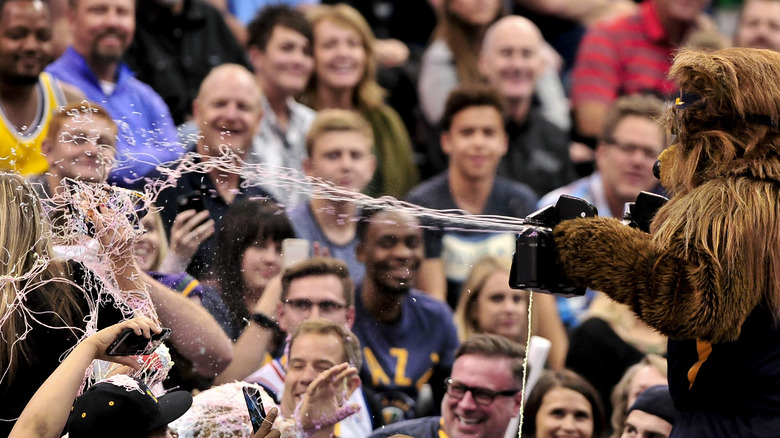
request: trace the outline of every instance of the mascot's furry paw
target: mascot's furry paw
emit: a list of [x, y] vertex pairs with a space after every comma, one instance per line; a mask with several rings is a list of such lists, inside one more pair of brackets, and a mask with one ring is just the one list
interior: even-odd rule
[[599, 284], [626, 284], [626, 273], [636, 268], [636, 263], [641, 255], [637, 252], [649, 244], [650, 235], [624, 225], [617, 219], [596, 217], [598, 218], [577, 219], [561, 222], [553, 231], [558, 262], [566, 276], [579, 285], [589, 287]]

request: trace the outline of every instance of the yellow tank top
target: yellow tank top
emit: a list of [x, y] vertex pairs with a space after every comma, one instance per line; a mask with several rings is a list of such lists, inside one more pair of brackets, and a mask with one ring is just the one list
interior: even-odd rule
[[48, 168], [48, 164], [41, 151], [41, 145], [47, 134], [50, 121], [54, 112], [66, 103], [64, 95], [58, 83], [47, 73], [40, 73], [38, 84], [39, 95], [38, 110], [34, 121], [30, 128], [23, 132], [18, 132], [15, 127], [8, 119], [3, 108], [0, 105], [0, 169], [7, 170], [15, 170], [24, 175], [34, 175], [44, 173]]

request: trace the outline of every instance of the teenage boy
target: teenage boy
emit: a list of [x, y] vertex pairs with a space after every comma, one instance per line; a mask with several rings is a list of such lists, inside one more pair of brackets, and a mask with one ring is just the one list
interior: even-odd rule
[[[448, 169], [413, 189], [406, 198], [409, 202], [428, 208], [439, 210], [458, 209], [472, 215], [496, 215], [522, 218], [535, 210], [537, 198], [532, 189], [524, 184], [496, 176], [496, 170], [508, 147], [508, 140], [505, 130], [501, 98], [490, 87], [479, 85], [467, 85], [454, 89], [446, 102], [441, 139], [442, 150], [449, 156]], [[506, 232], [462, 231], [469, 227], [457, 223], [455, 227], [450, 223], [427, 221], [425, 225], [425, 259], [421, 267], [418, 288], [441, 300], [447, 300], [452, 308], [456, 305], [462, 283], [477, 260], [486, 255], [512, 257], [515, 247], [515, 234]]]
[[[306, 143], [308, 157], [303, 164], [305, 171], [308, 176], [350, 192], [358, 193], [364, 190], [373, 177], [376, 166], [376, 159], [372, 152], [374, 141], [373, 132], [368, 122], [355, 112], [335, 109], [322, 110], [315, 119], [307, 136]], [[315, 188], [314, 195], [310, 202], [295, 207], [288, 211], [288, 216], [295, 229], [297, 236], [318, 244], [323, 248], [327, 248], [331, 256], [345, 261], [349, 268], [353, 281], [361, 280], [365, 272], [364, 265], [356, 260], [355, 249], [357, 245], [356, 226], [357, 204], [348, 200], [333, 200], [325, 197]]]

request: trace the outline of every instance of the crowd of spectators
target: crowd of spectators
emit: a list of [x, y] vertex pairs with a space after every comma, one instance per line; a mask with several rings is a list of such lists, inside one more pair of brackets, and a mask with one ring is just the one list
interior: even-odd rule
[[[601, 216], [619, 217], [641, 191], [665, 193], [650, 170], [669, 141], [658, 120], [678, 89], [666, 76], [676, 50], [689, 45], [705, 51], [734, 45], [780, 50], [780, 1], [746, 0], [732, 28], [733, 2], [702, 0], [433, 0], [413, 2], [398, 0], [0, 0], [0, 247], [0, 296], [0, 435], [41, 436], [116, 434], [68, 413], [72, 404], [87, 413], [106, 396], [137, 390], [128, 406], [163, 405], [164, 421], [136, 413], [112, 417], [142, 428], [128, 436], [162, 436], [180, 427], [243, 436], [342, 436], [516, 436], [522, 397], [527, 399], [523, 436], [540, 437], [565, 429], [584, 437], [627, 436], [645, 431], [668, 437], [676, 415], [664, 386], [666, 339], [642, 323], [631, 310], [589, 289], [583, 297], [561, 298], [507, 287], [515, 243], [513, 231], [473, 216], [523, 217], [570, 194], [595, 204]], [[111, 377], [82, 392], [100, 362], [119, 362], [137, 370], [137, 363], [103, 353], [124, 327], [149, 338], [161, 326], [173, 329], [169, 344], [174, 366], [162, 382]], [[253, 434], [236, 422], [236, 403], [215, 399], [248, 387], [259, 389], [274, 408], [269, 424]], [[218, 410], [231, 419], [181, 416], [193, 402], [190, 394], [160, 393], [176, 388], [205, 394], [191, 409]], [[285, 241], [297, 238], [310, 242], [309, 260], [287, 264]], [[523, 388], [525, 354], [545, 365], [541, 380]], [[137, 196], [145, 201], [136, 224], [113, 196]], [[533, 336], [549, 340], [549, 351], [524, 350]], [[111, 199], [90, 201], [85, 190]]]

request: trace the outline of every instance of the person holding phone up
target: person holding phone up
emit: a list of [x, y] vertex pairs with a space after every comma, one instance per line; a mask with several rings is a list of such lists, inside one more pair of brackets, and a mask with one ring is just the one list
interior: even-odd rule
[[147, 238], [135, 244], [136, 254], [141, 257], [139, 261], [145, 271], [154, 271], [169, 274], [176, 274], [185, 272], [199, 248], [200, 244], [212, 237], [215, 231], [215, 222], [206, 211], [199, 191], [185, 195], [177, 199], [178, 213], [175, 217], [170, 232], [170, 236], [166, 236], [163, 220], [158, 207], [154, 206], [150, 207], [149, 212], [141, 219], [141, 223], [146, 231]]
[[[147, 318], [134, 318], [106, 328], [87, 338], [76, 347], [35, 393], [11, 432], [8, 438], [56, 438], [61, 436], [66, 425], [71, 438], [84, 438], [96, 436], [110, 436], [116, 438], [165, 438], [179, 436], [167, 425], [187, 411], [192, 404], [192, 395], [186, 391], [177, 391], [156, 397], [142, 381], [123, 374], [116, 374], [92, 386], [76, 398], [86, 370], [94, 359], [108, 360], [136, 370], [140, 369], [140, 365], [134, 356], [123, 356], [109, 355], [107, 351], [123, 332], [129, 329], [137, 336], [150, 339], [156, 334], [162, 333], [163, 329]], [[268, 412], [268, 421], [251, 438], [279, 438], [279, 432], [270, 429], [277, 411], [273, 409]]]
[[230, 365], [214, 379], [214, 384], [221, 384], [243, 379], [271, 359], [267, 352], [278, 348], [284, 341], [278, 326], [270, 317], [262, 318], [253, 312], [272, 279], [280, 273], [282, 268], [282, 241], [295, 236], [292, 226], [277, 204], [270, 201], [242, 200], [232, 205], [224, 215], [216, 240], [215, 269], [217, 281], [204, 282], [202, 304], [216, 319], [233, 342], [234, 357]]
[[[190, 155], [172, 164], [170, 170], [183, 169], [186, 161], [193, 166], [176, 175], [175, 180], [160, 170], [153, 171], [146, 178], [150, 185], [158, 187], [162, 184], [168, 183], [159, 193], [155, 201], [159, 206], [166, 232], [173, 242], [174, 223], [179, 212], [178, 200], [195, 192], [200, 194], [204, 209], [214, 224], [216, 230], [212, 238], [188, 232], [184, 236], [198, 241], [197, 248], [187, 268], [187, 272], [201, 281], [216, 279], [214, 271], [216, 238], [222, 230], [221, 220], [230, 206], [236, 202], [245, 199], [274, 199], [268, 192], [250, 182], [259, 175], [241, 175], [253, 171], [249, 168], [239, 169], [243, 164], [252, 145], [252, 140], [263, 114], [261, 102], [262, 93], [253, 74], [244, 67], [236, 64], [224, 64], [214, 68], [201, 83], [198, 94], [193, 104], [193, 120], [199, 130], [196, 140], [187, 145]], [[233, 159], [234, 168], [228, 171], [217, 166], [211, 167], [211, 163], [218, 162], [226, 158]]]

